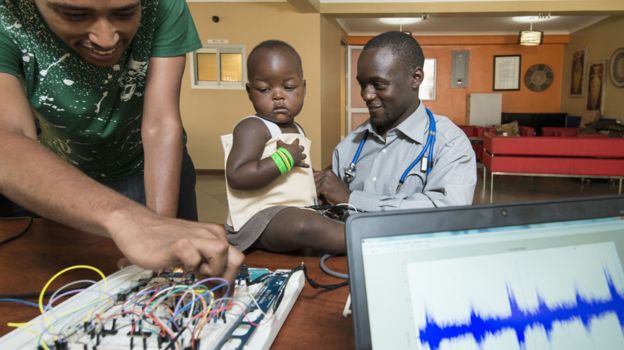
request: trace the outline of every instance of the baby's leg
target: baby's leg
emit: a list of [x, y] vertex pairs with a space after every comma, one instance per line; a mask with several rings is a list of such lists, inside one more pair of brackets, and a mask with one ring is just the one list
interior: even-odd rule
[[310, 248], [323, 253], [334, 254], [342, 254], [346, 253], [344, 224], [340, 222], [324, 217], [315, 211], [296, 208], [286, 208], [278, 213], [270, 222], [256, 243], [259, 248], [270, 250], [276, 252], [286, 252], [306, 248]]

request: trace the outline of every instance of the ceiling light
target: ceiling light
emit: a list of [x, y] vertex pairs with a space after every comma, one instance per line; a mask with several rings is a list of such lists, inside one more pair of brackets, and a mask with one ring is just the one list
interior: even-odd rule
[[542, 43], [543, 35], [543, 31], [533, 31], [533, 23], [530, 23], [530, 30], [519, 31], [519, 44], [526, 46], [537, 46]]
[[541, 31], [527, 30], [523, 31], [520, 31], [519, 36], [519, 43], [520, 45], [531, 46], [537, 46], [541, 44], [542, 42], [543, 36], [543, 32]]
[[516, 22], [527, 23], [531, 23], [548, 21], [556, 18], [559, 16], [552, 16], [549, 14], [545, 15], [529, 16], [516, 16], [512, 17], [512, 20]]
[[419, 17], [393, 17], [389, 18], [380, 18], [379, 21], [386, 24], [399, 25], [404, 25], [417, 23], [423, 20], [425, 18]]

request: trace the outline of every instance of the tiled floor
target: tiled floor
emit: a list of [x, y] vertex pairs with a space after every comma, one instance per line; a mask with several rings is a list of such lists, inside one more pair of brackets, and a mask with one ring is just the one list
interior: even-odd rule
[[[493, 203], [526, 201], [589, 196], [612, 195], [618, 193], [618, 181], [599, 179], [581, 181], [581, 179], [575, 178], [541, 177], [517, 176], [496, 176], [495, 181]], [[224, 179], [222, 175], [198, 175], [197, 180], [197, 190], [199, 217], [200, 221], [209, 222], [224, 223], [227, 215], [227, 203]], [[482, 185], [482, 167], [478, 175], [478, 183], [475, 191], [474, 204], [489, 203], [489, 175], [486, 189]]]
[[207, 222], [224, 223], [227, 215], [227, 200], [224, 176], [222, 175], [197, 175], [197, 181], [196, 188], [198, 212], [200, 221]]

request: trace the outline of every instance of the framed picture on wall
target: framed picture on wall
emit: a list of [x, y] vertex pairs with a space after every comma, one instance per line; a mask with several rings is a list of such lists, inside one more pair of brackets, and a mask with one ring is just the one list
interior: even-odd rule
[[584, 95], [584, 81], [587, 52], [587, 48], [581, 48], [576, 50], [572, 54], [571, 68], [570, 79], [570, 97], [580, 97]]
[[606, 76], [606, 61], [591, 62], [588, 67], [588, 85], [587, 110], [592, 111], [602, 111], [602, 107], [604, 102], [604, 88]]
[[516, 90], [520, 90], [520, 79], [521, 55], [501, 55], [499, 56], [494, 56], [493, 75], [493, 91]]

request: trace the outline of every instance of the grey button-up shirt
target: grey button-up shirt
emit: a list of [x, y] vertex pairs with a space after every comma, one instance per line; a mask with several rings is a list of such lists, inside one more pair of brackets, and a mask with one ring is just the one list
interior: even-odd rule
[[397, 193], [397, 188], [401, 175], [417, 156], [426, 143], [429, 127], [429, 119], [422, 102], [415, 112], [395, 128], [388, 131], [385, 138], [375, 132], [369, 122], [359, 126], [337, 145], [334, 151], [332, 167], [335, 174], [344, 181], [345, 170], [351, 162], [365, 131], [369, 129], [369, 136], [363, 147], [356, 169], [355, 179], [347, 185], [351, 191], [349, 204], [360, 210], [371, 211], [465, 205], [472, 203], [476, 182], [476, 162], [474, 152], [466, 135], [446, 117], [434, 115], [437, 130], [433, 156], [433, 168], [428, 175], [421, 171], [421, 164], [416, 164]]

